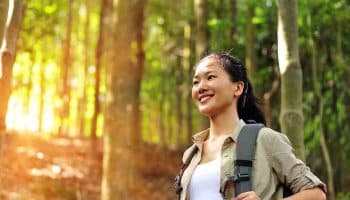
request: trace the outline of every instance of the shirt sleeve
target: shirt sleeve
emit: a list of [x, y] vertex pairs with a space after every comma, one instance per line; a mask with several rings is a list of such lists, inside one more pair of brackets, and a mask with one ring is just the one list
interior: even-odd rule
[[299, 159], [294, 155], [293, 149], [289, 140], [286, 135], [277, 132], [270, 129], [269, 134], [266, 134], [265, 141], [266, 146], [267, 144], [268, 154], [271, 166], [276, 173], [280, 181], [288, 187], [295, 193], [304, 190], [319, 187], [326, 193], [326, 185], [316, 176], [311, 172], [309, 167], [308, 167]]

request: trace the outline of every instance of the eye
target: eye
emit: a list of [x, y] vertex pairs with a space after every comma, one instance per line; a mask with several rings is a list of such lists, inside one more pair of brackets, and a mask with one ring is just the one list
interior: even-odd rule
[[210, 80], [216, 77], [217, 76], [212, 75], [209, 75], [207, 79]]
[[200, 82], [198, 80], [194, 80], [193, 83], [193, 85], [196, 85]]

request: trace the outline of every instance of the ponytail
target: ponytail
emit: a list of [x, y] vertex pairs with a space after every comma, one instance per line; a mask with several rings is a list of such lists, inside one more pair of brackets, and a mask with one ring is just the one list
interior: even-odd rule
[[263, 113], [260, 108], [263, 102], [254, 95], [252, 87], [248, 79], [247, 79], [244, 84], [244, 89], [242, 94], [238, 100], [237, 108], [238, 112], [239, 118], [243, 119], [246, 123], [249, 120], [253, 120], [257, 123], [262, 123], [266, 126], [266, 121]]

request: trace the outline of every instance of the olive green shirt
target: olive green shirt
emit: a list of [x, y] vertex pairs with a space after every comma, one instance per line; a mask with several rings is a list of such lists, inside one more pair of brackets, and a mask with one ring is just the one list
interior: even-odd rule
[[[283, 191], [282, 183], [286, 185], [295, 193], [307, 189], [318, 187], [326, 191], [326, 185], [318, 179], [302, 161], [296, 158], [293, 152], [290, 141], [285, 135], [268, 128], [262, 128], [259, 133], [256, 146], [255, 159], [253, 163], [252, 181], [253, 189], [262, 200], [269, 200], [282, 199]], [[230, 176], [233, 176], [234, 170], [234, 161], [236, 157], [236, 144], [237, 138], [242, 128], [246, 124], [241, 119], [232, 134], [226, 138], [221, 148], [221, 165], [220, 190], [223, 190], [225, 179]], [[194, 144], [186, 150], [183, 156], [183, 161], [185, 161], [194, 147], [197, 146], [199, 150], [194, 156], [185, 171], [182, 178], [181, 183], [183, 188], [181, 196], [181, 200], [188, 199], [188, 187], [193, 171], [199, 163], [201, 159], [203, 144], [209, 133], [209, 128], [193, 136], [193, 140]], [[224, 199], [229, 199], [233, 197], [234, 193], [234, 188], [233, 184], [227, 184], [225, 192]]]

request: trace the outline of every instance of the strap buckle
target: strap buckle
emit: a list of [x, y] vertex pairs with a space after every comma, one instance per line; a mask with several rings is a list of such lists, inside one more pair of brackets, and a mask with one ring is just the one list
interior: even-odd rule
[[237, 183], [245, 181], [249, 181], [250, 179], [250, 175], [246, 173], [239, 173], [239, 171], [236, 175], [232, 176], [226, 177], [221, 188], [220, 189], [220, 193], [223, 199], [225, 199], [225, 195], [227, 186], [228, 183], [232, 183], [234, 185]]

